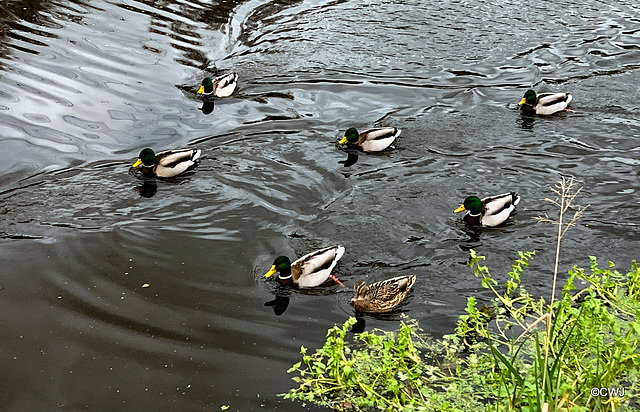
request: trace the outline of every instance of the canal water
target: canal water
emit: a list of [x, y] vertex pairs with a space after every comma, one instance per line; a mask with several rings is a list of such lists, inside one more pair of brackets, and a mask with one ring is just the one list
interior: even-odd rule
[[[465, 264], [470, 248], [485, 256], [493, 274], [504, 276], [519, 251], [537, 252], [523, 282], [537, 294], [549, 296], [554, 253], [554, 226], [535, 222], [535, 216], [556, 213], [545, 199], [561, 176], [574, 176], [582, 190], [575, 203], [590, 207], [564, 238], [560, 269], [562, 275], [575, 264], [587, 268], [591, 254], [604, 266], [613, 260], [623, 272], [640, 254], [640, 20], [635, 0], [570, 2], [333, 0], [166, 1], [154, 0], [8, 0], [0, 7], [0, 362], [0, 411], [72, 410], [211, 411], [298, 410], [300, 406], [276, 397], [294, 384], [285, 370], [300, 359], [299, 347], [319, 348], [328, 328], [354, 315], [348, 302], [356, 279], [376, 280], [416, 273], [417, 283], [403, 311], [435, 337], [451, 332], [468, 296], [489, 297]], [[347, 247], [335, 273], [347, 288], [331, 284], [306, 292], [283, 289], [262, 277], [278, 254], [295, 257], [334, 243]], [[191, 173], [169, 181], [145, 182], [128, 170], [144, 146], [159, 150], [186, 147], [202, 148], [203, 162]], [[512, 221], [497, 229], [470, 230], [451, 212], [470, 194], [485, 196], [516, 190], [523, 198]], [[350, 155], [335, 143], [349, 127], [396, 126], [403, 132], [385, 153]], [[540, 91], [573, 93], [573, 111], [546, 117], [522, 116], [516, 104], [530, 87]], [[205, 103], [194, 94], [203, 78], [234, 71], [240, 75], [234, 96]], [[396, 329], [399, 314], [365, 318], [368, 328]]]

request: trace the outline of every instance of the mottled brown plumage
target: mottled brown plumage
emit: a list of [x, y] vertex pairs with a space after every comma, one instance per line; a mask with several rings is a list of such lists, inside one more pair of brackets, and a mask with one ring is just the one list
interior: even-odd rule
[[377, 313], [388, 312], [396, 308], [404, 301], [415, 282], [417, 276], [413, 275], [405, 275], [367, 285], [363, 279], [358, 280], [354, 286], [354, 297], [349, 301], [356, 310], [364, 312]]

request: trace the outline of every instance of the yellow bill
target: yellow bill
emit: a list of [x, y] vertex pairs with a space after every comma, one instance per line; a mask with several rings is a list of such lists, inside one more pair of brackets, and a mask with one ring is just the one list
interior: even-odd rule
[[273, 265], [269, 271], [264, 275], [264, 277], [269, 278], [270, 277], [277, 272], [275, 265]]
[[524, 98], [517, 104], [520, 106], [526, 103], [526, 99]]
[[466, 210], [464, 206], [465, 205], [461, 205], [461, 206], [454, 210], [454, 213], [458, 213], [463, 211]]
[[201, 86], [197, 92], [197, 94], [201, 94], [203, 93], [205, 88], [203, 87], [205, 86]]
[[143, 163], [141, 159], [138, 159], [132, 166], [133, 168], [134, 166], [134, 168], [139, 166]]
[[345, 144], [347, 142], [347, 138], [346, 136], [344, 137], [337, 143], [341, 144]]

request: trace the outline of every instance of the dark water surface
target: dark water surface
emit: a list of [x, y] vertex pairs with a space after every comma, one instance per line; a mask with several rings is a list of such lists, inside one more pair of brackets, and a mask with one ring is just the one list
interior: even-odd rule
[[[548, 294], [553, 258], [553, 227], [536, 223], [533, 218], [551, 209], [542, 200], [561, 175], [574, 175], [584, 188], [577, 202], [591, 207], [565, 240], [561, 272], [576, 263], [586, 267], [591, 253], [624, 269], [640, 254], [640, 148], [640, 20], [636, 0], [571, 2], [393, 1], [151, 1], [66, 1], [10, 0], [2, 3], [0, 33], [0, 330], [0, 411], [95, 410], [193, 411], [198, 410], [298, 410], [299, 406], [275, 397], [293, 384], [285, 370], [299, 359], [300, 344], [314, 349], [322, 343], [327, 328], [353, 314], [348, 302], [354, 281], [362, 276], [371, 281], [404, 274], [418, 274], [415, 292], [404, 309], [434, 335], [450, 332], [470, 293], [485, 295], [465, 264], [469, 247], [486, 256], [494, 273], [505, 273], [519, 249], [538, 252], [524, 282]], [[330, 285], [310, 293], [283, 291], [261, 278], [277, 255], [299, 256], [316, 248], [339, 243], [347, 247], [337, 272], [348, 289]], [[149, 146], [157, 150], [197, 145], [205, 158], [195, 172], [171, 181], [146, 184], [127, 172], [141, 148]], [[452, 212], [468, 194], [488, 195], [517, 189], [523, 198], [513, 223], [498, 229], [474, 232], [466, 229]], [[347, 155], [334, 144], [347, 127], [388, 126], [403, 128], [402, 136], [387, 153], [360, 156], [352, 166], [343, 165]], [[523, 118], [515, 104], [532, 84], [538, 90], [572, 92], [575, 112], [544, 118]], [[204, 74], [214, 75], [232, 70], [241, 76], [235, 96], [216, 102], [212, 114], [204, 115], [195, 92]], [[279, 317], [266, 303], [277, 293], [289, 296], [288, 308]], [[368, 327], [396, 328], [398, 321], [367, 318]]]

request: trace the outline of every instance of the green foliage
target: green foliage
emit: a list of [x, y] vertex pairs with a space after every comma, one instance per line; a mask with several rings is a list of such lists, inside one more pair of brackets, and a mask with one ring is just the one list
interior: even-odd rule
[[[501, 293], [496, 289], [498, 282], [491, 276], [488, 267], [480, 264], [486, 257], [476, 255], [475, 251], [471, 250], [468, 264], [473, 270], [475, 276], [481, 278], [483, 287], [492, 291], [496, 298], [490, 313], [497, 319], [496, 326], [506, 330], [511, 329], [513, 321], [522, 328], [526, 328], [523, 322], [528, 313], [543, 314], [543, 300], [536, 302], [521, 285], [520, 277], [534, 255], [534, 252], [518, 252], [519, 256], [512, 266], [512, 270], [508, 274], [509, 278], [504, 285], [505, 292]], [[484, 346], [481, 344], [491, 336], [486, 326], [491, 317], [487, 315], [487, 310], [477, 309], [475, 297], [470, 297], [467, 302], [466, 315], [461, 315], [455, 333], [462, 337], [466, 344], [477, 349]], [[511, 339], [504, 335], [500, 339], [505, 344]]]
[[[439, 367], [425, 363], [418, 348], [427, 349], [429, 345], [422, 335], [417, 333], [419, 329], [416, 323], [401, 322], [399, 330], [395, 333], [378, 330], [358, 334], [349, 339], [348, 331], [356, 322], [356, 318], [350, 318], [341, 327], [335, 326], [328, 331], [326, 341], [322, 348], [309, 355], [306, 348], [301, 347], [302, 361], [293, 365], [288, 372], [297, 372], [299, 376], [292, 379], [301, 385], [280, 396], [287, 399], [307, 401], [339, 410], [360, 410], [375, 409], [389, 411], [461, 411], [472, 410], [480, 404], [473, 400], [470, 392], [446, 376]], [[452, 397], [458, 399], [458, 407], [451, 404]], [[465, 403], [464, 396], [470, 400]]]
[[[404, 320], [396, 332], [378, 330], [352, 335], [348, 331], [357, 322], [354, 318], [330, 329], [324, 346], [311, 354], [301, 347], [302, 361], [295, 364], [288, 372], [298, 374], [292, 379], [299, 385], [281, 397], [327, 406], [336, 410], [435, 411], [543, 411], [603, 411], [630, 410], [629, 403], [637, 399], [640, 392], [640, 323], [640, 267], [635, 261], [626, 276], [618, 273], [610, 262], [608, 269], [599, 269], [592, 256], [590, 272], [574, 266], [558, 300], [553, 303], [552, 317], [545, 309], [548, 305], [543, 299], [534, 300], [520, 282], [534, 253], [520, 253], [505, 281], [501, 285], [482, 264], [485, 258], [472, 251], [469, 264], [484, 286], [496, 295], [488, 309], [480, 306], [475, 296], [469, 298], [465, 314], [461, 315], [454, 333], [437, 342], [428, 341], [415, 322]], [[595, 387], [626, 387], [625, 397], [593, 397], [589, 390]], [[583, 282], [579, 289], [574, 285]]]
[[[484, 286], [495, 294], [495, 302], [501, 309], [492, 326], [484, 325], [474, 297], [468, 299], [467, 315], [461, 315], [455, 333], [463, 338], [461, 342], [468, 342], [470, 335], [477, 334], [472, 350], [482, 353], [488, 347], [495, 366], [487, 374], [487, 381], [492, 385], [496, 402], [492, 411], [539, 411], [546, 407], [551, 411], [569, 410], [576, 411], [612, 411], [630, 398], [629, 394], [639, 393], [638, 374], [640, 370], [640, 324], [637, 316], [640, 312], [640, 268], [635, 261], [626, 277], [614, 270], [611, 262], [608, 269], [599, 269], [595, 257], [591, 257], [591, 274], [575, 266], [569, 273], [569, 277], [562, 291], [560, 300], [554, 302], [550, 312], [543, 311], [547, 305], [543, 300], [535, 301], [526, 292], [520, 282], [521, 269], [528, 266], [532, 254], [520, 253], [502, 293], [497, 290], [498, 282], [493, 279], [488, 269], [480, 264], [483, 259], [472, 251], [470, 262], [476, 276], [482, 276]], [[594, 397], [590, 393], [591, 388], [626, 387], [627, 399]], [[576, 293], [575, 280], [583, 281], [587, 286]], [[519, 327], [519, 337], [511, 330], [512, 322]]]

